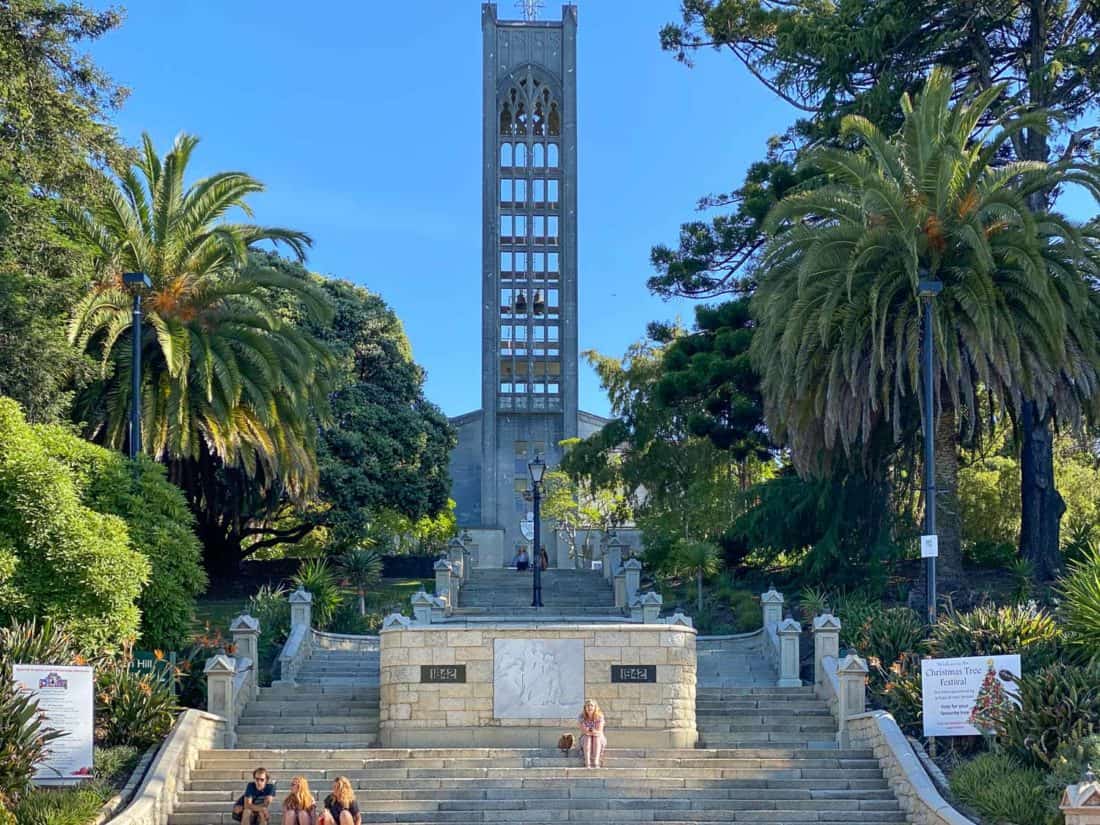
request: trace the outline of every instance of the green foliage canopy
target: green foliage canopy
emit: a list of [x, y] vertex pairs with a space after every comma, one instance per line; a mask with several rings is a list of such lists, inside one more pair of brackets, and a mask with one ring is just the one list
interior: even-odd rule
[[117, 516], [99, 513], [84, 505], [69, 467], [53, 458], [37, 432], [27, 424], [14, 401], [0, 398], [0, 614], [0, 622], [38, 617], [58, 620], [72, 628], [85, 652], [116, 650], [137, 637], [140, 613], [135, 603], [150, 572], [149, 562], [131, 545], [125, 522]]

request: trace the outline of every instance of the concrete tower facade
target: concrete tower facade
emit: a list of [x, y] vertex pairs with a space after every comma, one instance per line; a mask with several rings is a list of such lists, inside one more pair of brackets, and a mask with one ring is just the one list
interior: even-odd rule
[[561, 440], [593, 433], [605, 420], [578, 410], [577, 259], [577, 8], [564, 4], [560, 21], [500, 20], [494, 2], [482, 6], [483, 54], [483, 118], [482, 409], [451, 420], [460, 436], [451, 467], [459, 525], [478, 531], [486, 567], [508, 562], [519, 545], [526, 543], [519, 526], [530, 506], [522, 494], [530, 487], [527, 465], [537, 453], [551, 466], [561, 459]]

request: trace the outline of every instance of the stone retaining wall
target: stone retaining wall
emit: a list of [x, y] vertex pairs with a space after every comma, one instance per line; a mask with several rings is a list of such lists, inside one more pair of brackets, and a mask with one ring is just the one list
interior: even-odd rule
[[[694, 629], [678, 625], [611, 624], [479, 625], [460, 628], [436, 625], [394, 624], [381, 631], [380, 732], [382, 747], [555, 747], [562, 732], [577, 732], [576, 710], [556, 718], [497, 718], [494, 714], [494, 645], [497, 640], [578, 640], [584, 645], [583, 696], [598, 701], [605, 714], [610, 747], [692, 748], [698, 740], [695, 723], [696, 639]], [[421, 665], [465, 665], [465, 684], [421, 683]], [[611, 683], [611, 665], [653, 665], [656, 670], [656, 683]]]
[[184, 789], [197, 762], [200, 751], [224, 747], [225, 731], [225, 719], [201, 711], [188, 709], [180, 715], [165, 741], [161, 746], [136, 793], [134, 800], [111, 821], [111, 825], [166, 825], [178, 798], [178, 793]]
[[871, 748], [909, 823], [913, 825], [975, 825], [954, 809], [938, 792], [892, 716], [884, 711], [873, 711], [849, 717], [848, 722], [852, 748]]

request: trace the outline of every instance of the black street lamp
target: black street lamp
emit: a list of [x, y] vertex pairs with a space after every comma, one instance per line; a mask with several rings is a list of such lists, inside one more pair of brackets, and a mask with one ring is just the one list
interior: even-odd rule
[[532, 555], [533, 572], [533, 596], [532, 607], [539, 608], [543, 607], [541, 592], [541, 558], [540, 513], [541, 486], [546, 466], [538, 454], [528, 465], [530, 475], [532, 482], [533, 516], [534, 520], [533, 535], [534, 551]]
[[[925, 451], [924, 470], [925, 520], [922, 538], [922, 556], [926, 556], [926, 603], [928, 620], [930, 624], [935, 622], [937, 605], [936, 578], [936, 558], [938, 554], [938, 540], [936, 534], [936, 507], [934, 406], [935, 398], [935, 378], [934, 329], [932, 313], [933, 300], [943, 290], [943, 282], [937, 279], [922, 277], [918, 285], [918, 294], [924, 304], [922, 345], [924, 410], [924, 445]], [[927, 277], [927, 272], [922, 269], [922, 275]], [[925, 549], [926, 541], [929, 546]]]
[[141, 451], [141, 345], [142, 341], [141, 310], [141, 298], [143, 289], [150, 289], [153, 283], [145, 272], [129, 272], [123, 274], [123, 281], [133, 295], [132, 324], [132, 391], [129, 442], [129, 457], [134, 460]]

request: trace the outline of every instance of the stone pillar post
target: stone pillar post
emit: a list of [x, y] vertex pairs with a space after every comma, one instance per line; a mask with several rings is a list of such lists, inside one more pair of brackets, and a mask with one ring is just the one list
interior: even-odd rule
[[613, 582], [613, 577], [619, 574], [622, 566], [622, 546], [617, 541], [609, 543], [605, 557], [605, 567], [609, 569], [609, 577]]
[[456, 538], [448, 545], [448, 560], [451, 564], [452, 568], [452, 587], [455, 597], [454, 601], [457, 601], [461, 584], [465, 580], [464, 569], [464, 555], [465, 549], [460, 540]]
[[626, 604], [626, 577], [625, 572], [620, 565], [618, 572], [613, 576], [613, 584], [614, 604], [617, 609], [622, 609]]
[[435, 577], [435, 583], [436, 597], [444, 599], [447, 603], [447, 611], [449, 611], [454, 602], [452, 590], [452, 577], [453, 569], [451, 563], [445, 559], [440, 558], [434, 565]]
[[247, 680], [248, 700], [254, 700], [259, 694], [258, 675], [258, 642], [261, 630], [258, 620], [247, 614], [242, 614], [234, 619], [230, 626], [230, 630], [237, 658], [246, 658], [250, 662]]
[[312, 594], [301, 588], [289, 595], [289, 599], [291, 614], [291, 626], [302, 624], [308, 628], [311, 627], [311, 607], [313, 598]]
[[625, 575], [625, 604], [629, 605], [637, 593], [640, 587], [640, 580], [642, 568], [642, 564], [637, 558], [631, 558], [622, 564]]
[[663, 602], [662, 596], [651, 591], [644, 594], [641, 598], [641, 602], [643, 617], [643, 622], [647, 624], [657, 623]]
[[236, 743], [236, 706], [234, 694], [234, 682], [236, 674], [236, 659], [223, 654], [218, 654], [207, 660], [204, 669], [207, 681], [207, 709], [210, 713], [223, 717], [226, 721], [226, 747], [232, 749]]
[[630, 610], [630, 616], [633, 621], [643, 621], [643, 604], [641, 594], [635, 594], [632, 600], [627, 603]]
[[779, 623], [782, 619], [782, 608], [784, 601], [784, 597], [771, 586], [768, 591], [761, 595], [761, 602], [763, 615], [762, 622], [765, 629], [771, 625]]
[[800, 687], [802, 683], [799, 674], [799, 639], [801, 632], [801, 625], [791, 617], [779, 623], [777, 630], [780, 642], [779, 671], [778, 687]]
[[838, 665], [839, 692], [837, 713], [838, 721], [838, 744], [840, 748], [850, 748], [850, 739], [848, 719], [852, 716], [866, 711], [866, 686], [868, 667], [865, 661], [854, 653], [849, 653]]
[[831, 657], [835, 660], [839, 660], [839, 634], [841, 627], [840, 621], [833, 615], [826, 613], [814, 618], [813, 623], [814, 655], [814, 668], [815, 690], [820, 694], [827, 678], [823, 664], [824, 657]]
[[1090, 767], [1081, 783], [1069, 786], [1065, 789], [1059, 806], [1065, 817], [1065, 825], [1100, 825], [1100, 783]]
[[430, 624], [432, 616], [432, 608], [434, 604], [434, 598], [422, 590], [412, 596], [410, 600], [412, 605], [414, 616], [414, 621], [419, 624]]

